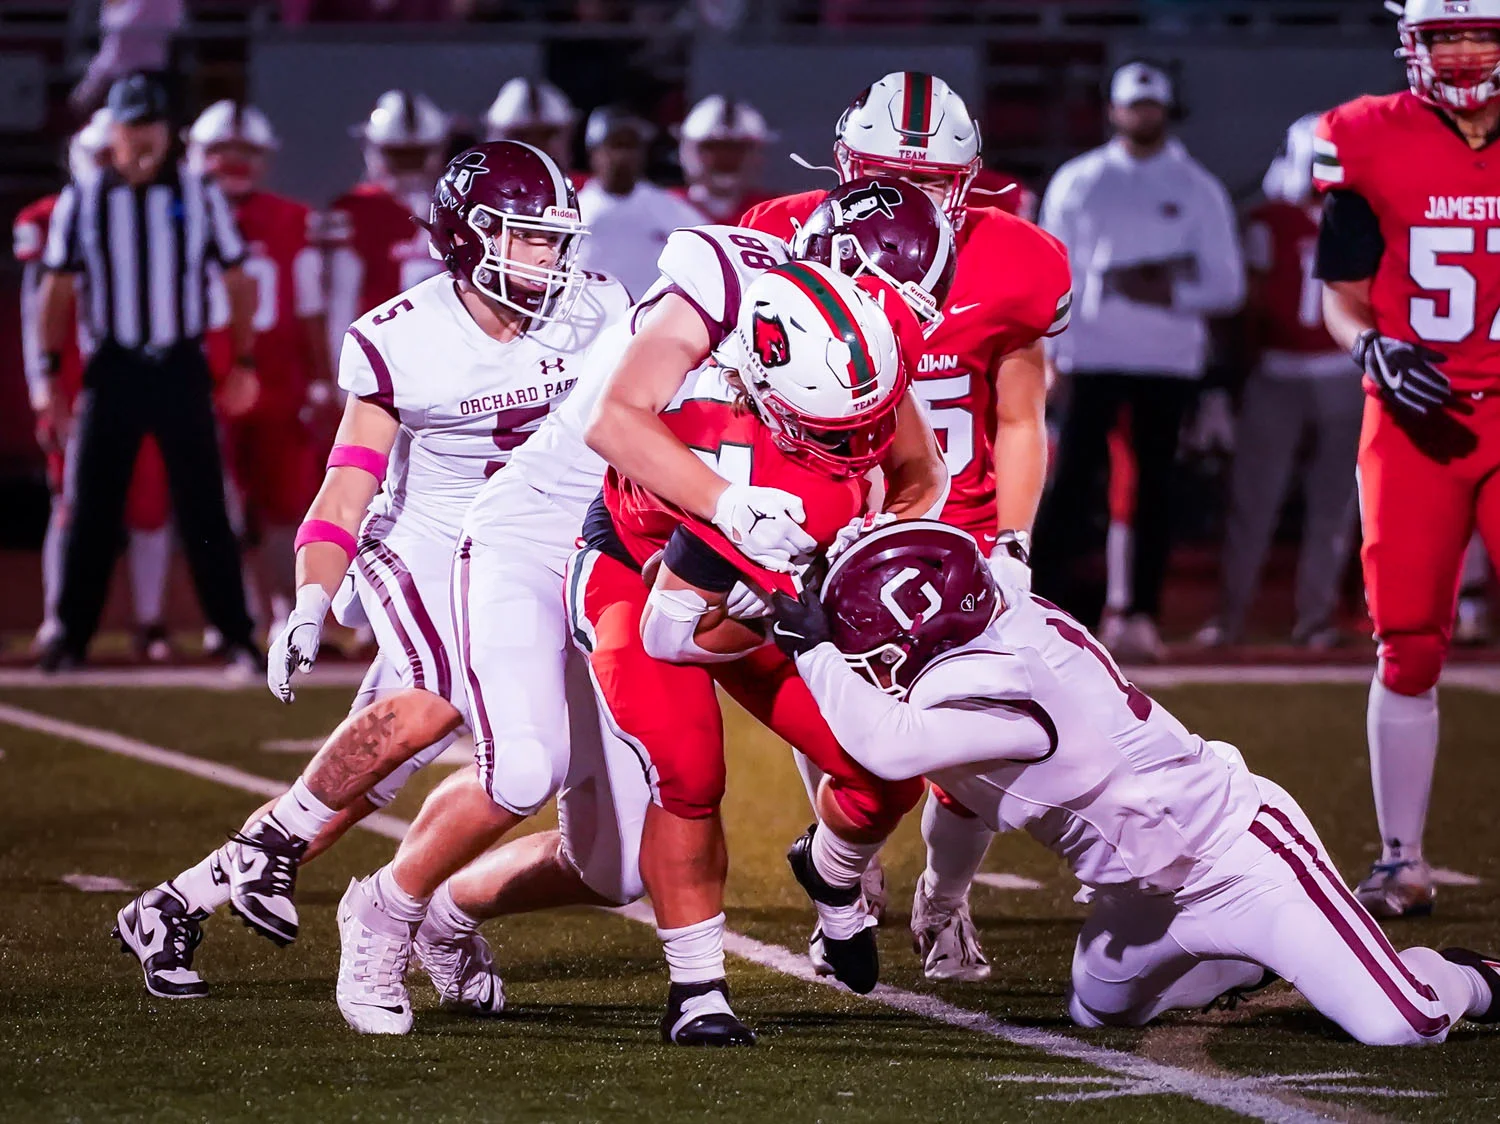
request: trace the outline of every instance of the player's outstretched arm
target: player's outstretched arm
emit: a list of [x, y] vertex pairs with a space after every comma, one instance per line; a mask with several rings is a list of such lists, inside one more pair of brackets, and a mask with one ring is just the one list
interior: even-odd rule
[[949, 493], [950, 478], [940, 445], [924, 414], [913, 398], [909, 395], [897, 407], [897, 429], [895, 438], [881, 465], [886, 478], [887, 488], [884, 510], [900, 518], [938, 518]]

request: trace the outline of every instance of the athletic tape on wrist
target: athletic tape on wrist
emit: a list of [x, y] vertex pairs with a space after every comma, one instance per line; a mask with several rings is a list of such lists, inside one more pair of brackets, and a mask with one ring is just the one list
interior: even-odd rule
[[340, 443], [334, 445], [329, 455], [326, 465], [329, 469], [346, 466], [362, 469], [375, 477], [377, 481], [382, 483], [388, 467], [388, 457], [366, 446]]
[[333, 522], [319, 519], [307, 519], [299, 526], [294, 545], [297, 550], [312, 543], [325, 542], [338, 546], [343, 550], [351, 561], [357, 550], [357, 544], [353, 535]]

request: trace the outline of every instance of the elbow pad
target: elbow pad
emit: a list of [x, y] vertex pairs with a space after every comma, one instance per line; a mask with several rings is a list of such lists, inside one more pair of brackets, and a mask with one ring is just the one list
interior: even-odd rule
[[739, 658], [739, 654], [713, 653], [699, 647], [694, 636], [697, 626], [710, 607], [700, 593], [690, 589], [669, 590], [654, 586], [648, 596], [641, 620], [641, 638], [647, 654], [653, 658], [675, 663], [701, 663], [724, 662]]

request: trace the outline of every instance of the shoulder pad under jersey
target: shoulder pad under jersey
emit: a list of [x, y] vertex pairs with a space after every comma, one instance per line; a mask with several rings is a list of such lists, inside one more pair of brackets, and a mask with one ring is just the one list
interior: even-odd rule
[[663, 280], [696, 307], [709, 329], [711, 346], [716, 346], [735, 324], [743, 291], [759, 273], [789, 260], [786, 244], [774, 236], [740, 227], [709, 225], [676, 230], [670, 235], [657, 263]]
[[1024, 656], [1019, 652], [986, 643], [994, 639], [992, 631], [988, 631], [969, 644], [938, 657], [919, 673], [908, 694], [908, 703], [925, 708], [965, 699], [988, 700], [1028, 700], [1034, 692], [1034, 684]]

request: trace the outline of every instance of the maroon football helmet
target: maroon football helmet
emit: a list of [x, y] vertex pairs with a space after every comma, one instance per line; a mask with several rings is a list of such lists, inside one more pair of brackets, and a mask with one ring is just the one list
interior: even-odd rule
[[928, 336], [939, 325], [958, 261], [952, 224], [928, 194], [899, 179], [882, 177], [861, 177], [842, 184], [826, 195], [795, 235], [790, 246], [794, 257], [819, 261], [853, 277], [871, 274], [888, 283], [902, 295]]
[[[465, 280], [496, 301], [537, 321], [565, 320], [581, 288], [584, 274], [576, 265], [579, 243], [589, 230], [580, 220], [574, 188], [552, 159], [538, 148], [517, 141], [499, 140], [479, 144], [458, 154], [449, 162], [433, 190], [430, 217], [426, 224], [434, 251], [452, 275]], [[531, 248], [541, 243], [556, 249], [551, 265], [518, 259], [512, 251], [517, 239]]]
[[834, 561], [822, 586], [821, 599], [830, 625], [830, 638], [853, 668], [886, 693], [903, 698], [920, 672], [936, 657], [981, 635], [1003, 605], [987, 561], [973, 537], [958, 529], [928, 519], [893, 522], [860, 538]]

